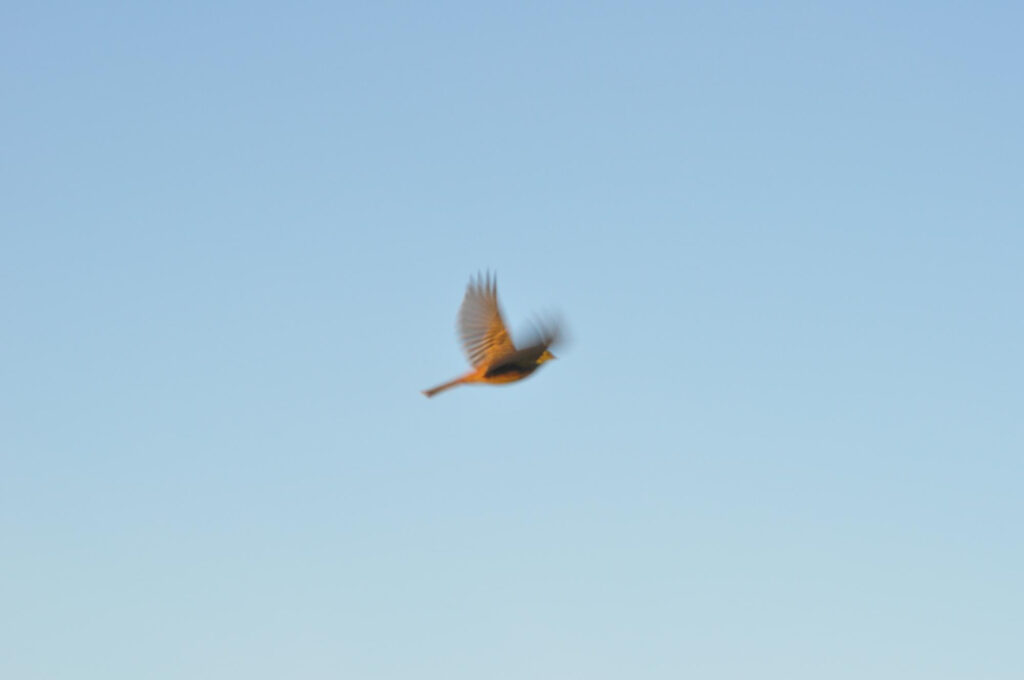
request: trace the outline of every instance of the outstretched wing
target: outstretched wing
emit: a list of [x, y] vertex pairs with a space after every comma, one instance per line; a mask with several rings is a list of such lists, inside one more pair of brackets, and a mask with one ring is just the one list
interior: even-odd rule
[[[557, 316], [550, 315], [545, 318], [538, 317], [533, 322], [531, 332], [525, 336], [526, 341], [520, 343], [520, 347], [526, 349], [538, 349], [540, 354], [552, 347], [565, 342], [565, 335], [562, 322]], [[521, 341], [524, 336], [520, 336]]]
[[471, 364], [475, 367], [492, 362], [496, 358], [515, 352], [515, 348], [506, 329], [497, 300], [496, 281], [488, 274], [470, 281], [458, 317], [458, 329], [465, 352]]

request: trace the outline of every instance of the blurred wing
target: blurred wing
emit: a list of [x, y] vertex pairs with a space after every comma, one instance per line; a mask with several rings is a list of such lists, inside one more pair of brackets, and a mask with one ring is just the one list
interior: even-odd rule
[[538, 354], [551, 347], [556, 346], [564, 341], [564, 337], [563, 326], [560, 320], [556, 318], [534, 321], [531, 333], [527, 336], [528, 340], [520, 345], [527, 349], [538, 350]]
[[470, 282], [458, 316], [458, 329], [465, 353], [473, 366], [487, 364], [499, 357], [515, 352], [515, 347], [510, 338], [500, 312], [496, 290], [496, 282], [489, 274], [485, 277], [478, 276], [476, 280]]

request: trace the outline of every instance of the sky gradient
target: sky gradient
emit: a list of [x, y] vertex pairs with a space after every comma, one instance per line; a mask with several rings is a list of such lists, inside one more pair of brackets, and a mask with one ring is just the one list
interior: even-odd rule
[[[0, 677], [27, 680], [173, 678], [779, 678], [1019, 678], [1024, 676], [1024, 461], [1024, 314], [1024, 7], [1018, 3], [656, 3], [36, 3], [14, 3], [0, 10], [3, 151], [0, 155]], [[560, 312], [572, 341], [527, 381], [504, 387], [462, 387], [427, 401], [419, 391], [466, 371], [453, 323], [470, 275], [492, 269], [514, 337], [536, 312]]]

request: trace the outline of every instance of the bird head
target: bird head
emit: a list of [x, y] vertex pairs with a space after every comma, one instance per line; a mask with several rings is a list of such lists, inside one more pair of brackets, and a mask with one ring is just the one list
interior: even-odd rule
[[542, 364], [550, 360], [557, 359], [550, 351], [546, 350], [540, 355], [537, 360], [537, 365]]

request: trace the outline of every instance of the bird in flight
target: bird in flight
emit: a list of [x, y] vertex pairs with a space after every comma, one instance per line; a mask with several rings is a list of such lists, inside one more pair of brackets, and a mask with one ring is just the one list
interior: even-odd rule
[[537, 327], [537, 337], [533, 338], [528, 346], [517, 350], [506, 328], [497, 299], [496, 281], [489, 273], [470, 281], [458, 315], [457, 327], [465, 353], [473, 369], [460, 377], [422, 392], [428, 397], [461, 384], [483, 383], [490, 384], [501, 384], [521, 380], [532, 374], [542, 363], [557, 358], [547, 349], [558, 341], [560, 333], [557, 324]]

